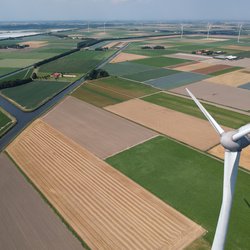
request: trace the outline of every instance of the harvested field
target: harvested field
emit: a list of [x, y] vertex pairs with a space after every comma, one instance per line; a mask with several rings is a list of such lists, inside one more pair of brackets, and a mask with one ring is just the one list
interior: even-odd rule
[[154, 87], [161, 89], [171, 89], [175, 88], [192, 83], [198, 81], [200, 81], [207, 78], [207, 76], [205, 75], [188, 72], [181, 72], [179, 73], [173, 74], [168, 76], [162, 77], [155, 79], [147, 81], [144, 81], [148, 84]]
[[114, 47], [120, 43], [121, 42], [111, 42], [107, 44], [102, 47], [103, 48], [108, 48], [109, 49]]
[[73, 97], [68, 97], [61, 103], [46, 115], [43, 120], [60, 131], [61, 132], [101, 158], [105, 158], [149, 139], [156, 136], [156, 133], [124, 119], [104, 110], [81, 101]]
[[192, 72], [196, 73], [205, 74], [209, 74], [223, 70], [232, 68], [232, 67], [228, 65], [222, 65], [224, 64], [219, 65], [218, 63], [218, 65], [214, 65], [207, 67], [199, 69], [193, 70]]
[[[241, 154], [240, 161], [239, 165], [244, 168], [250, 171], [250, 159], [249, 150], [247, 149], [243, 150], [242, 150]], [[224, 159], [224, 148], [220, 145], [218, 145], [208, 151], [208, 153], [209, 153], [219, 158]]]
[[104, 108], [114, 113], [143, 125], [168, 136], [192, 146], [202, 150], [206, 150], [219, 143], [219, 139], [217, 135], [214, 131], [210, 124], [206, 121], [195, 117], [160, 106], [137, 99], [132, 100], [111, 106]]
[[208, 83], [209, 82], [226, 85], [234, 87], [237, 87], [243, 84], [250, 82], [250, 75], [247, 71], [247, 73], [241, 70], [237, 71], [236, 71], [221, 75], [217, 76], [207, 79]]
[[211, 66], [212, 65], [207, 63], [201, 62], [194, 62], [194, 63], [187, 65], [183, 66], [179, 66], [175, 68], [175, 70], [184, 71], [188, 72], [204, 68]]
[[48, 41], [29, 41], [20, 43], [22, 45], [29, 45], [29, 48], [38, 48], [43, 47], [48, 45]]
[[52, 249], [58, 250], [65, 249], [69, 250], [74, 249], [78, 250], [83, 249], [80, 243], [72, 234], [48, 205], [44, 201], [41, 197], [27, 181], [18, 170], [14, 164], [3, 152], [0, 156], [0, 195], [1, 199], [0, 214], [0, 249], [8, 250], [17, 249], [33, 250]]
[[[193, 93], [199, 99], [219, 104], [221, 105], [230, 107], [247, 111], [250, 111], [250, 91], [248, 90], [233, 87], [219, 84], [212, 83], [205, 81], [200, 81], [202, 82], [192, 83], [194, 84], [189, 84], [188, 87]], [[172, 89], [171, 92], [188, 96], [188, 95], [185, 89], [188, 86], [184, 86], [174, 89]]]
[[139, 55], [126, 53], [123, 52], [119, 54], [111, 61], [109, 62], [112, 63], [118, 63], [127, 61], [131, 61], [141, 59], [148, 58], [148, 56]]
[[186, 53], [175, 53], [177, 54], [168, 55], [168, 57], [175, 58], [184, 59], [188, 60], [201, 61], [213, 58], [209, 56], [198, 55]]
[[78, 234], [88, 245], [92, 249], [183, 249], [195, 239], [202, 235], [204, 231], [201, 227], [194, 223], [128, 178], [107, 164], [42, 121], [38, 119], [7, 148], [8, 152], [25, 173]]

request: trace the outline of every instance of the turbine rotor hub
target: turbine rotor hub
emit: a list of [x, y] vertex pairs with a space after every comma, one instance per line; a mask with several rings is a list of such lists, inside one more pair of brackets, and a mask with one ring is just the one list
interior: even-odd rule
[[237, 131], [230, 131], [222, 134], [221, 137], [220, 142], [225, 149], [230, 151], [233, 152], [238, 152], [242, 150], [242, 149], [246, 147], [250, 144], [250, 140], [247, 136], [243, 136], [243, 137], [236, 141], [235, 141], [232, 139], [233, 135], [237, 133]]

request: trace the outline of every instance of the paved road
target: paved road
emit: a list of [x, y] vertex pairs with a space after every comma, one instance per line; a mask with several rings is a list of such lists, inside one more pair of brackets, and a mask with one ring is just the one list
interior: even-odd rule
[[[37, 109], [31, 112], [24, 112], [11, 103], [11, 102], [0, 96], [0, 106], [9, 113], [16, 118], [17, 122], [15, 126], [11, 129], [1, 138], [0, 139], [0, 152], [17, 136], [20, 132], [34, 120], [40, 116], [49, 109], [55, 105], [82, 83], [86, 80], [83, 76], [82, 78], [78, 80], [65, 89], [50, 100], [41, 106]], [[125, 46], [119, 50], [105, 61], [96, 66], [96, 68], [100, 68], [110, 61], [118, 54], [128, 46]]]

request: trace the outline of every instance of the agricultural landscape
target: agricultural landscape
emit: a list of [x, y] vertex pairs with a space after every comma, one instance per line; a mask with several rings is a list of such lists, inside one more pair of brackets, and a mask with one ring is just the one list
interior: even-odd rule
[[[206, 119], [188, 95], [186, 88], [190, 89], [225, 131], [238, 128], [250, 122], [250, 28], [248, 23], [238, 43], [236, 32], [237, 26], [223, 22], [216, 25], [208, 38], [204, 28], [198, 23], [187, 23], [184, 35], [176, 32], [174, 23], [147, 23], [143, 25], [129, 23], [113, 25], [108, 23], [104, 24], [95, 23], [57, 31], [41, 31], [35, 35], [0, 40], [0, 195], [1, 199], [0, 214], [0, 249], [93, 249], [166, 249], [211, 250], [221, 203], [223, 178], [223, 160], [224, 150], [220, 145], [220, 139]], [[242, 153], [225, 250], [248, 250], [250, 241], [250, 158], [249, 149]], [[236, 60], [225, 59], [228, 55], [235, 56]]]

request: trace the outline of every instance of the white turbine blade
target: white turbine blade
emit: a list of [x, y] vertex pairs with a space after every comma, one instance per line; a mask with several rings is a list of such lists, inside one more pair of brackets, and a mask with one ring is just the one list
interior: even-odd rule
[[238, 140], [244, 136], [250, 133], [250, 124], [246, 124], [248, 125], [243, 126], [240, 128], [239, 129], [237, 133], [232, 136], [233, 141], [237, 141]]
[[224, 131], [221, 127], [215, 120], [208, 112], [203, 106], [190, 91], [186, 88], [186, 90], [190, 96], [194, 101], [199, 108], [208, 120], [212, 126], [213, 126], [217, 133], [221, 135], [221, 134], [225, 132]]
[[229, 219], [231, 208], [232, 202], [235, 186], [237, 176], [237, 172], [239, 163], [240, 156], [240, 152], [233, 152], [225, 151], [224, 169], [223, 192], [223, 196], [221, 208], [214, 239], [212, 247], [212, 250], [223, 250], [224, 248], [226, 237]]

